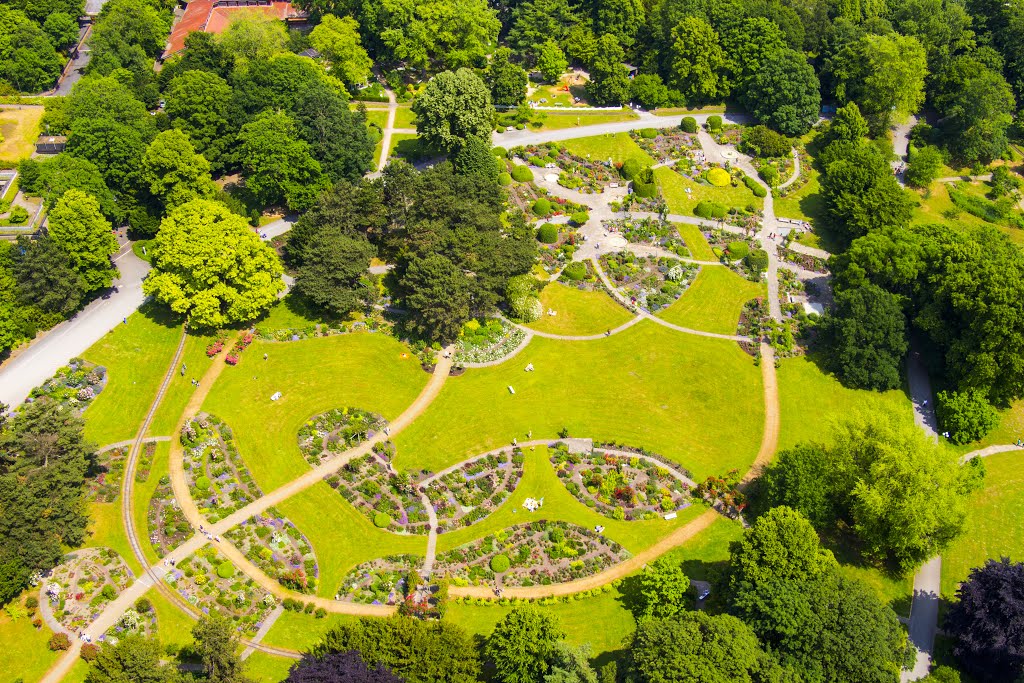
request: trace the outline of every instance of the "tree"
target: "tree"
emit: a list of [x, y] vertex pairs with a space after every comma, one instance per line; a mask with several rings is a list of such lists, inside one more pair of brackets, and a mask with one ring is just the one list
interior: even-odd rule
[[112, 232], [111, 224], [102, 215], [98, 202], [92, 197], [76, 189], [69, 189], [58, 201], [49, 215], [48, 232], [53, 241], [68, 254], [71, 264], [80, 277], [84, 291], [88, 293], [109, 287], [117, 271], [109, 257], [118, 250], [118, 244]]
[[175, 128], [186, 133], [199, 151], [210, 163], [212, 168], [218, 168], [237, 130], [231, 121], [229, 110], [232, 94], [231, 86], [219, 75], [210, 71], [192, 70], [183, 72], [171, 80], [165, 93], [165, 110]]
[[195, 200], [175, 208], [163, 221], [152, 250], [154, 270], [143, 284], [143, 291], [169, 306], [176, 313], [187, 316], [191, 327], [198, 328], [217, 328], [254, 319], [275, 302], [284, 285], [280, 278], [283, 269], [274, 251], [260, 240], [244, 220], [221, 204], [206, 200]]
[[843, 141], [851, 143], [860, 143], [869, 133], [867, 121], [862, 116], [856, 103], [852, 102], [838, 108], [823, 136], [823, 144], [827, 145], [836, 141]]
[[496, 16], [497, 12], [489, 7], [487, 0], [381, 0], [374, 3], [364, 3], [360, 18], [365, 36], [373, 40], [378, 59], [391, 62], [403, 62], [412, 68], [425, 70], [431, 67], [453, 69], [481, 65], [497, 40], [501, 25]]
[[957, 598], [946, 616], [945, 629], [955, 639], [954, 652], [959, 664], [973, 677], [986, 682], [1018, 680], [1024, 672], [1024, 564], [1011, 562], [1007, 557], [1000, 560], [989, 559], [982, 567], [972, 569], [968, 579], [957, 589]]
[[286, 203], [291, 210], [301, 210], [308, 207], [325, 185], [320, 164], [312, 157], [309, 144], [298, 138], [295, 122], [286, 113], [265, 111], [242, 127], [238, 137], [239, 141], [238, 157], [246, 177], [247, 185], [264, 204]]
[[58, 12], [48, 16], [43, 23], [43, 29], [50, 38], [57, 50], [65, 50], [78, 42], [79, 28], [77, 19], [66, 13]]
[[908, 224], [913, 211], [913, 203], [893, 176], [887, 161], [874, 145], [863, 143], [837, 143], [828, 147], [822, 159], [830, 159], [821, 180], [822, 193], [829, 216], [840, 233], [849, 241], [875, 230], [902, 228]]
[[637, 615], [638, 620], [649, 618], [671, 618], [684, 611], [688, 605], [687, 597], [690, 581], [683, 571], [682, 564], [663, 557], [646, 566], [639, 576]]
[[361, 43], [358, 21], [349, 16], [340, 18], [329, 14], [322, 17], [320, 22], [309, 34], [310, 45], [331, 63], [331, 73], [349, 85], [358, 85], [366, 82], [370, 76], [373, 63]]
[[255, 115], [268, 110], [293, 111], [302, 95], [310, 88], [325, 85], [347, 100], [348, 95], [340, 81], [329, 76], [322, 67], [310, 58], [289, 53], [279, 55], [267, 60], [259, 60], [249, 64], [246, 69], [236, 72], [233, 78], [233, 93], [236, 106], [249, 115]]
[[68, 253], [48, 235], [38, 240], [31, 240], [20, 236], [11, 259], [11, 269], [17, 284], [17, 298], [22, 305], [37, 307], [41, 311], [49, 314], [49, 325], [55, 324], [78, 310], [85, 296], [85, 286], [80, 275], [73, 267]]
[[210, 615], [202, 617], [192, 628], [192, 635], [195, 642], [195, 649], [202, 663], [203, 672], [210, 683], [248, 683], [249, 679], [243, 675], [243, 662], [238, 653], [238, 636], [233, 625], [226, 617], [215, 612]]
[[499, 162], [492, 152], [490, 142], [479, 138], [470, 138], [467, 143], [457, 150], [452, 161], [458, 174], [466, 176], [476, 176], [485, 182], [497, 183], [499, 171], [498, 166]]
[[332, 652], [319, 659], [306, 655], [290, 671], [286, 683], [324, 683], [324, 681], [341, 681], [345, 683], [403, 683], [402, 679], [390, 672], [383, 664], [379, 664], [371, 669], [362, 659], [358, 651], [352, 650], [344, 652]]
[[926, 188], [936, 179], [943, 163], [943, 158], [941, 153], [936, 147], [928, 145], [913, 152], [905, 174], [905, 179], [908, 184], [920, 188]]
[[989, 69], [982, 69], [976, 75], [958, 83], [955, 92], [941, 112], [946, 120], [942, 123], [951, 149], [957, 158], [967, 163], [989, 162], [1001, 156], [1008, 147], [1007, 131], [1012, 122], [1016, 104], [1011, 88], [1002, 75]]
[[373, 294], [372, 286], [367, 277], [367, 270], [376, 252], [366, 239], [337, 233], [321, 233], [314, 236], [304, 248], [303, 265], [296, 270], [295, 291], [305, 297], [332, 316], [340, 317], [364, 308], [371, 302]]
[[493, 104], [500, 106], [513, 107], [519, 105], [525, 99], [528, 82], [528, 75], [522, 67], [511, 63], [511, 51], [507, 48], [499, 48], [493, 55], [484, 79], [490, 89]]
[[907, 323], [899, 297], [872, 283], [861, 287], [840, 290], [835, 293], [835, 308], [826, 315], [821, 325], [822, 339], [828, 350], [829, 364], [847, 386], [864, 389], [885, 390], [901, 387], [901, 365], [908, 348], [906, 336]]
[[851, 475], [842, 469], [844, 463], [837, 463], [830, 456], [828, 451], [815, 444], [800, 443], [791, 448], [780, 451], [773, 462], [768, 465], [754, 482], [751, 507], [760, 517], [774, 507], [787, 507], [797, 511], [817, 529], [826, 529], [834, 524], [840, 513], [839, 503], [845, 492], [841, 490]]
[[832, 553], [821, 547], [817, 533], [808, 520], [796, 510], [783, 506], [771, 509], [759, 518], [730, 549], [730, 561], [728, 574], [730, 594], [734, 596], [733, 604], [743, 609], [747, 595], [753, 590], [780, 581], [811, 582], [833, 571], [838, 565]]
[[741, 95], [744, 104], [756, 118], [787, 136], [798, 136], [806, 134], [817, 121], [820, 105], [820, 85], [814, 70], [800, 52], [784, 49], [754, 73]]
[[123, 199], [133, 195], [140, 180], [142, 154], [147, 142], [134, 127], [108, 119], [101, 118], [96, 120], [78, 119], [73, 123], [67, 142], [66, 151], [69, 155], [92, 162], [100, 171], [107, 186]]
[[[89, 75], [76, 83], [60, 108], [56, 110], [57, 116], [48, 108], [46, 119], [53, 133], [71, 131], [75, 123], [106, 121], [111, 121], [131, 128], [137, 133], [143, 144], [148, 142], [155, 134], [155, 124], [144, 103], [136, 98], [130, 89], [113, 77]], [[101, 164], [91, 159], [95, 163], [102, 168]], [[137, 152], [141, 153], [141, 144]]]
[[405, 298], [410, 314], [412, 327], [425, 338], [443, 342], [454, 341], [461, 332], [463, 324], [470, 318], [469, 301], [469, 287], [464, 274], [448, 259], [438, 254], [432, 254], [420, 259], [412, 260], [401, 285], [408, 293]]
[[180, 678], [175, 666], [162, 666], [161, 661], [161, 648], [158, 640], [135, 635], [128, 635], [119, 639], [117, 645], [104, 644], [89, 668], [86, 678], [86, 683], [121, 683], [127, 681], [136, 681], [140, 683], [176, 683]]
[[646, 12], [643, 0], [594, 0], [594, 32], [601, 35], [609, 34], [615, 36], [620, 45], [628, 49], [633, 46], [638, 31], [644, 23]]
[[449, 153], [461, 146], [471, 137], [487, 138], [490, 134], [494, 118], [494, 109], [491, 103], [489, 90], [480, 78], [470, 70], [464, 68], [454, 72], [443, 72], [432, 78], [413, 104], [413, 110], [417, 117], [417, 131], [427, 144]]
[[361, 107], [355, 111], [350, 111], [347, 101], [337, 91], [322, 83], [317, 83], [304, 89], [296, 102], [294, 115], [298, 136], [308, 144], [311, 154], [321, 166], [325, 175], [332, 181], [353, 180], [361, 177], [373, 168], [375, 141], [371, 138], [366, 122], [365, 110]]
[[590, 80], [586, 87], [588, 94], [595, 104], [602, 106], [611, 106], [620, 105], [628, 101], [630, 94], [630, 84], [627, 67], [623, 64], [624, 52], [614, 36], [607, 34], [600, 37], [597, 43], [597, 51], [590, 72]]
[[60, 75], [64, 60], [56, 51], [50, 38], [36, 23], [28, 19], [23, 12], [0, 5], [0, 84], [5, 82], [20, 92], [39, 92], [52, 86]]
[[562, 640], [556, 644], [550, 665], [550, 673], [543, 678], [543, 683], [598, 683], [597, 675], [589, 663], [590, 650], [588, 644], [575, 648]]
[[507, 38], [508, 44], [513, 48], [521, 52], [529, 52], [550, 39], [557, 44], [563, 44], [572, 30], [581, 25], [574, 8], [568, 0], [526, 0], [517, 4], [512, 12], [511, 25]]
[[537, 69], [546, 83], [557, 83], [562, 74], [567, 70], [568, 62], [564, 53], [557, 43], [552, 40], [548, 40], [535, 47], [537, 53], [536, 62]]
[[718, 35], [706, 20], [694, 16], [687, 16], [672, 30], [671, 71], [668, 81], [669, 85], [680, 92], [688, 104], [700, 104], [714, 101], [727, 95], [728, 91], [721, 82], [721, 73], [725, 65], [725, 58]]
[[195, 199], [209, 199], [216, 193], [216, 188], [210, 175], [210, 165], [202, 155], [197, 153], [187, 135], [176, 128], [159, 133], [146, 149], [142, 162], [142, 181], [148, 184], [149, 191], [169, 210]]
[[219, 42], [234, 58], [238, 62], [244, 63], [259, 60], [266, 60], [278, 54], [286, 51], [288, 36], [283, 22], [261, 12], [252, 11], [250, 12], [234, 12], [227, 27], [219, 36]]
[[[76, 157], [66, 153], [61, 153], [41, 163], [31, 160], [27, 162], [37, 165], [37, 177], [30, 187], [26, 180], [22, 182], [22, 188], [25, 192], [36, 195], [42, 198], [46, 207], [50, 210], [68, 189], [79, 189], [97, 200], [104, 215], [113, 222], [119, 222], [121, 215], [121, 209], [117, 204], [113, 194], [105, 183], [102, 175], [94, 163], [86, 159]], [[27, 177], [22, 173], [22, 179]]]
[[669, 96], [668, 89], [657, 74], [642, 74], [634, 77], [631, 84], [631, 100], [638, 102], [646, 109], [655, 109], [668, 103]]
[[937, 416], [943, 429], [948, 432], [953, 443], [960, 445], [981, 439], [999, 423], [999, 415], [988, 401], [983, 391], [973, 388], [961, 392], [941, 391], [937, 393]]
[[750, 79], [774, 62], [787, 50], [785, 35], [775, 22], [763, 16], [745, 18], [721, 34], [723, 43], [722, 49], [727, 58], [727, 68], [731, 78], [731, 90], [743, 92], [746, 88]]
[[597, 39], [590, 27], [582, 24], [578, 24], [569, 29], [562, 43], [566, 55], [576, 63], [588, 65], [592, 64], [597, 55]]
[[516, 606], [496, 625], [484, 648], [485, 656], [493, 662], [498, 682], [503, 683], [533, 683], [543, 680], [549, 670], [558, 648], [558, 643], [563, 637], [563, 633], [552, 616], [529, 607]]

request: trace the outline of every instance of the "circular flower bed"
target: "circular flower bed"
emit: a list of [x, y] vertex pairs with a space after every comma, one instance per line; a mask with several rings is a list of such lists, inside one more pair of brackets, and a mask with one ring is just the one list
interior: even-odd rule
[[[116, 551], [104, 548], [93, 548], [76, 551], [54, 569], [45, 583], [42, 597], [49, 602], [49, 607], [54, 617], [63, 627], [72, 632], [76, 632], [86, 628], [97, 618], [104, 608], [132, 583], [134, 577], [131, 571]], [[141, 620], [126, 625], [129, 629], [146, 634], [152, 625]]]
[[244, 464], [233, 441], [233, 433], [227, 425], [214, 416], [203, 413], [185, 423], [180, 437], [185, 449], [183, 464], [190, 493], [203, 516], [211, 522], [216, 522], [262, 495]]
[[316, 558], [308, 539], [289, 521], [280, 516], [275, 509], [271, 508], [267, 517], [261, 516], [253, 517], [228, 531], [225, 536], [262, 570], [287, 588], [306, 593], [315, 593], [319, 574]]
[[463, 333], [456, 346], [455, 359], [456, 364], [471, 363], [483, 363], [499, 360], [507, 356], [518, 347], [525, 337], [526, 333], [498, 318], [491, 318], [482, 323], [478, 320], [472, 320], [464, 326]]
[[335, 599], [366, 604], [378, 604], [394, 605], [406, 599], [420, 582], [417, 572], [423, 562], [423, 557], [412, 555], [394, 555], [362, 563], [349, 572], [343, 580]]
[[356, 408], [346, 407], [332, 410], [315, 416], [305, 423], [298, 433], [299, 448], [309, 464], [319, 466], [325, 458], [341, 453], [354, 447], [386, 428], [387, 422], [379, 415]]

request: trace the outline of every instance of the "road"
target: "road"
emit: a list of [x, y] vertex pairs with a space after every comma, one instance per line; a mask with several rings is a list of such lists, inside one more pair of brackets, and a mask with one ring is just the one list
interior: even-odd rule
[[121, 273], [114, 285], [118, 289], [107, 298], [96, 299], [72, 318], [58, 325], [0, 366], [0, 401], [12, 407], [21, 403], [35, 386], [39, 386], [73, 358], [81, 355], [108, 332], [137, 310], [144, 300], [141, 284], [149, 270], [149, 264], [135, 256], [128, 244], [113, 258]]
[[[620, 133], [643, 128], [670, 128], [678, 126], [682, 116], [657, 116], [648, 112], [638, 112], [639, 118], [625, 121], [574, 127], [564, 129], [543, 131], [515, 130], [508, 130], [504, 133], [494, 133], [492, 137], [494, 145], [508, 148], [524, 145], [532, 145], [597, 135]], [[699, 114], [692, 117], [700, 123], [705, 122], [709, 115], [720, 115], [725, 123], [745, 123], [749, 118], [741, 114]]]

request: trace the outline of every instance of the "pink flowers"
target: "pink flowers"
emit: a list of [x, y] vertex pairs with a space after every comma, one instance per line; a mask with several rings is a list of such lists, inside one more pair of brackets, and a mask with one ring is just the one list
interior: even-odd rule
[[[237, 365], [240, 359], [241, 353], [251, 344], [254, 339], [254, 334], [251, 332], [245, 332], [236, 342], [227, 355], [225, 361], [229, 365]], [[220, 348], [224, 348], [222, 344]]]

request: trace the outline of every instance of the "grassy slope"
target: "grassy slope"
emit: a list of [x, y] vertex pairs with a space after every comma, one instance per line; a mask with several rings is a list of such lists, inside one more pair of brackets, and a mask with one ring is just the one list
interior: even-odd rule
[[[0, 643], [3, 643], [3, 654], [0, 658], [0, 681], [39, 681], [60, 654], [52, 652], [47, 648], [47, 643], [52, 633], [45, 625], [37, 631], [32, 625], [32, 619], [26, 616], [13, 621], [6, 612], [0, 612]], [[27, 593], [17, 598], [23, 603]]]
[[[745, 208], [749, 203], [759, 208], [763, 207], [763, 199], [756, 197], [745, 185], [718, 187], [694, 182], [668, 167], [655, 168], [655, 176], [671, 213], [686, 215], [693, 215], [693, 209], [700, 201], [707, 200], [717, 202], [731, 208]], [[686, 195], [686, 187], [692, 191]]]
[[684, 223], [674, 224], [680, 236], [684, 241], [691, 254], [691, 257], [697, 260], [713, 261], [717, 260], [711, 248], [702, 233], [700, 227], [692, 224]]
[[563, 144], [568, 151], [583, 158], [590, 158], [595, 161], [605, 161], [609, 159], [616, 163], [621, 163], [633, 157], [646, 165], [654, 165], [654, 160], [634, 142], [627, 132], [612, 134], [579, 138], [565, 141]]
[[678, 300], [656, 315], [669, 322], [693, 329], [726, 334], [735, 334], [738, 321], [744, 304], [749, 300], [766, 294], [765, 283], [752, 283], [725, 267], [708, 266], [701, 269], [696, 279]]
[[[544, 312], [541, 318], [527, 326], [538, 331], [564, 335], [586, 335], [599, 334], [619, 326], [631, 319], [630, 313], [618, 304], [603, 290], [585, 291], [556, 282], [548, 284], [540, 294], [540, 298]], [[555, 310], [558, 315], [552, 316], [546, 315], [548, 310]]]
[[44, 112], [43, 107], [27, 107], [21, 108], [5, 107], [0, 110], [0, 143], [0, 159], [8, 161], [16, 161], [30, 156], [35, 148], [35, 144], [40, 132], [40, 121]]

